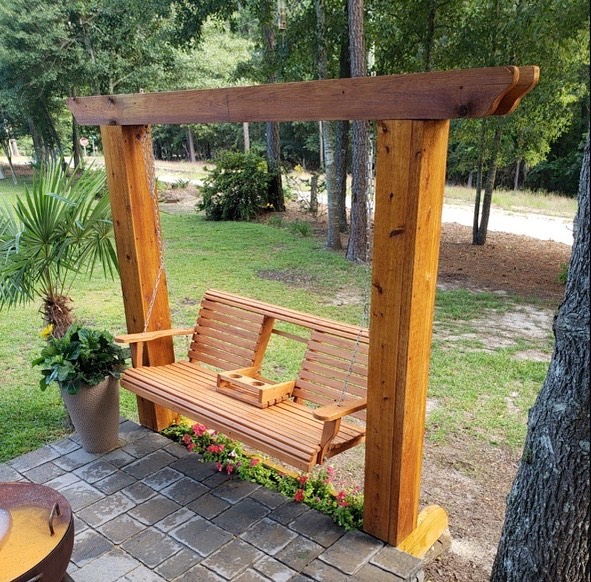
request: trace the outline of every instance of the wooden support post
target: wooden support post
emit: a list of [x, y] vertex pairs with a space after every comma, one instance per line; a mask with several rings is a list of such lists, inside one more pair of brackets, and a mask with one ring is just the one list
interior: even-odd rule
[[364, 530], [396, 547], [417, 528], [426, 402], [435, 292], [436, 286], [449, 125], [449, 120], [437, 121], [384, 121], [378, 123], [377, 168], [369, 355], [364, 524]]
[[[127, 328], [129, 333], [144, 331], [145, 322], [160, 269], [159, 231], [158, 208], [154, 206], [150, 193], [151, 180], [154, 175], [151, 133], [148, 126], [101, 126], [101, 130], [116, 243]], [[138, 396], [138, 408], [140, 424], [158, 432], [172, 423], [176, 415], [172, 412]], [[171, 328], [166, 277], [162, 271], [150, 318], [148, 331]], [[144, 363], [159, 365], [174, 362], [172, 339], [168, 337], [146, 343]]]

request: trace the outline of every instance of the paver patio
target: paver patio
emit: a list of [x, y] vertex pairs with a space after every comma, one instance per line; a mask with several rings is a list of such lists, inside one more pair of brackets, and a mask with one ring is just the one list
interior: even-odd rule
[[346, 532], [325, 515], [260, 486], [218, 472], [213, 463], [203, 463], [198, 455], [188, 453], [184, 447], [123, 418], [120, 427], [120, 447], [106, 454], [97, 455], [84, 452], [74, 435], [0, 465], [0, 482], [26, 480], [47, 485], [59, 491], [68, 499], [74, 513], [75, 543], [68, 574], [74, 582], [239, 581], [327, 581], [356, 580], [374, 582], [423, 582], [421, 561], [359, 531]]

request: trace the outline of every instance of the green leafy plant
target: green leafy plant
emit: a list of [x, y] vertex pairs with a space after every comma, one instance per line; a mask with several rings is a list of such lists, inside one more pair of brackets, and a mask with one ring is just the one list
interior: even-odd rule
[[85, 272], [91, 275], [99, 264], [105, 275], [114, 276], [118, 266], [112, 234], [111, 208], [105, 186], [105, 171], [86, 170], [80, 173], [67, 174], [59, 160], [41, 166], [40, 171], [35, 175], [31, 189], [26, 186], [24, 195], [18, 197], [13, 207], [7, 204], [0, 206], [0, 309], [27, 303], [37, 298], [42, 300], [42, 312], [45, 322], [53, 325], [53, 334], [60, 337], [74, 321], [68, 293], [78, 274]]
[[264, 159], [252, 153], [241, 153], [227, 151], [218, 157], [215, 168], [211, 170], [205, 180], [201, 191], [203, 199], [197, 205], [199, 209], [205, 211], [207, 220], [251, 220], [264, 211], [270, 209], [267, 198], [268, 194], [269, 176], [266, 163]]
[[51, 383], [57, 383], [60, 388], [70, 394], [77, 394], [83, 385], [93, 386], [99, 383], [108, 376], [119, 378], [122, 370], [125, 366], [126, 350], [114, 343], [113, 337], [109, 332], [96, 330], [73, 325], [67, 331], [63, 338], [50, 336], [46, 344], [41, 351], [40, 356], [32, 361], [32, 366], [40, 366], [42, 375], [40, 382], [40, 389], [45, 390]]
[[311, 236], [312, 232], [311, 225], [307, 222], [297, 219], [287, 224], [287, 228], [291, 234], [300, 236], [305, 238]]
[[181, 178], [177, 178], [172, 184], [172, 188], [175, 189], [185, 189], [191, 184], [190, 180]]
[[358, 489], [337, 491], [333, 485], [334, 471], [331, 467], [319, 467], [310, 474], [303, 474], [296, 476], [281, 473], [277, 470], [261, 462], [260, 458], [245, 453], [241, 444], [215, 431], [208, 429], [202, 424], [196, 423], [191, 426], [184, 424], [174, 425], [164, 430], [163, 434], [184, 444], [190, 452], [199, 453], [205, 462], [214, 462], [218, 470], [261, 485], [281, 493], [297, 502], [301, 502], [328, 515], [338, 524], [348, 530], [362, 527], [363, 497]]

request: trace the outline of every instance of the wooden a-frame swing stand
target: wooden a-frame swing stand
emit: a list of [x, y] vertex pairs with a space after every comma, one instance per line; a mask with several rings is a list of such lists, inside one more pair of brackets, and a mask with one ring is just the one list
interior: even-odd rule
[[[474, 118], [511, 113], [538, 81], [539, 68], [511, 66], [444, 72], [306, 82], [219, 89], [72, 98], [67, 104], [80, 125], [100, 124], [101, 128], [128, 332], [143, 332], [150, 307], [149, 330], [168, 329], [171, 323], [166, 278], [160, 271], [160, 225], [150, 200], [149, 176], [154, 174], [149, 125], [228, 122], [309, 121], [360, 119], [377, 121], [378, 134], [367, 400], [364, 531], [420, 558], [448, 526], [445, 510], [434, 506], [418, 514], [425, 413], [449, 126], [451, 118]], [[156, 431], [172, 423], [172, 412], [138, 396], [140, 423]], [[160, 366], [175, 361], [171, 336], [147, 343], [143, 363]], [[159, 277], [156, 296], [151, 296]]]

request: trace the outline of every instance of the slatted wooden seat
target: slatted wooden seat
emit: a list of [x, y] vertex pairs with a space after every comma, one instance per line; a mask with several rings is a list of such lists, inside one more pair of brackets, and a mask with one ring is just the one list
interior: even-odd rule
[[[118, 336], [117, 341], [131, 344], [135, 367], [127, 370], [120, 381], [122, 386], [140, 396], [193, 419], [304, 471], [308, 471], [325, 459], [365, 441], [364, 423], [341, 420], [350, 415], [364, 420], [367, 382], [368, 332], [364, 329], [219, 291], [210, 290], [204, 294], [195, 328], [180, 330], [166, 330]], [[270, 337], [274, 333], [295, 341], [307, 342], [306, 349], [299, 373], [294, 381], [277, 383], [261, 376], [260, 371]], [[142, 366], [144, 343], [161, 337], [192, 333], [187, 361], [158, 366]], [[278, 322], [290, 323], [309, 330], [307, 338], [275, 328]], [[232, 376], [238, 377], [236, 386], [232, 385]], [[272, 390], [270, 400], [265, 397]]]

